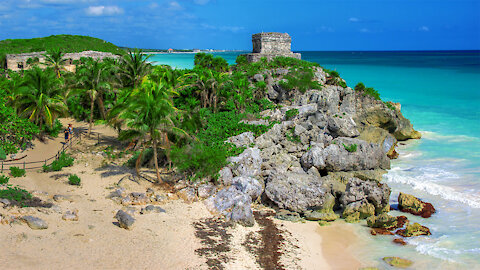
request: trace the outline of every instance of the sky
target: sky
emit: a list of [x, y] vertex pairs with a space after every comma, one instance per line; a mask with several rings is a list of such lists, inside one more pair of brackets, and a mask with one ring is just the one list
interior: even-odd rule
[[184, 49], [199, 48], [251, 50], [251, 34], [261, 32], [288, 32], [292, 37], [292, 47], [294, 51], [316, 50], [451, 50], [480, 49], [480, 0], [298, 0], [119, 0], [0, 0], [0, 40], [8, 39], [42, 37], [57, 34], [87, 35], [103, 39], [120, 46], [163, 49], [170, 48]]

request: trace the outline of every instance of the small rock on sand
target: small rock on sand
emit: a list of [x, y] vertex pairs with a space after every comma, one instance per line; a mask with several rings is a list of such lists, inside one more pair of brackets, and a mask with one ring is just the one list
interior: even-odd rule
[[22, 219], [22, 221], [26, 222], [29, 227], [34, 230], [39, 230], [46, 229], [48, 228], [48, 224], [43, 220], [37, 217], [31, 216], [23, 216]]
[[140, 214], [145, 214], [152, 213], [165, 213], [166, 211], [162, 208], [157, 206], [149, 205], [144, 208], [141, 209]]
[[70, 211], [66, 211], [66, 212], [62, 217], [63, 220], [68, 221], [78, 221], [79, 219], [78, 214], [78, 210], [74, 209], [76, 210]]
[[59, 194], [55, 195], [54, 194], [53, 199], [57, 202], [64, 202], [62, 201], [74, 202], [74, 200], [72, 196], [66, 195], [57, 195]]
[[135, 219], [130, 215], [122, 210], [120, 210], [116, 213], [115, 217], [118, 221], [120, 227], [129, 230], [131, 230], [135, 221]]

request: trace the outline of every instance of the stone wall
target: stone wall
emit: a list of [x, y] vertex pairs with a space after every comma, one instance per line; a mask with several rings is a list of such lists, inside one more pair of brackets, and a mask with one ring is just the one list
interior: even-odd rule
[[297, 59], [301, 59], [301, 54], [291, 52], [291, 38], [289, 34], [285, 33], [280, 33], [271, 32], [267, 33], [259, 33], [252, 35], [253, 52], [245, 55], [248, 62], [257, 62], [261, 60], [259, 59], [265, 58], [269, 61], [279, 56], [296, 58]]
[[[45, 51], [41, 52], [37, 52], [17, 54], [7, 54], [6, 59], [7, 69], [14, 71], [25, 70], [31, 68], [27, 63], [28, 59], [37, 57], [39, 60], [39, 65], [41, 68], [45, 67]], [[68, 71], [75, 72], [75, 66], [72, 61], [78, 60], [83, 57], [91, 58], [101, 60], [105, 58], [113, 58], [118, 60], [119, 56], [108, 52], [87, 51], [76, 53], [66, 53], [63, 58], [68, 60], [63, 67]]]

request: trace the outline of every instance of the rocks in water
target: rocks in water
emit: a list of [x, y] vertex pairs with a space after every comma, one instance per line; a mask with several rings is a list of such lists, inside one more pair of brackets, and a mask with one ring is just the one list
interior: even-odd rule
[[62, 217], [63, 220], [68, 221], [79, 221], [78, 210], [76, 209], [72, 211], [66, 211], [64, 215]]
[[203, 184], [198, 187], [197, 189], [198, 197], [202, 199], [208, 198], [209, 197], [215, 193], [217, 189], [216, 188], [213, 184], [209, 183], [205, 184]]
[[141, 209], [140, 214], [157, 213], [165, 213], [166, 211], [162, 208], [158, 206], [149, 205], [144, 208]]
[[397, 218], [386, 213], [382, 213], [381, 215], [376, 216], [372, 216], [368, 218], [367, 219], [367, 226], [372, 228], [376, 228], [393, 229], [397, 227]]
[[253, 226], [255, 222], [252, 210], [251, 209], [251, 196], [244, 193], [239, 190], [235, 186], [231, 186], [220, 190], [217, 194], [210, 197], [204, 201], [205, 204], [208, 210], [213, 213], [223, 215], [227, 221], [241, 224], [245, 226]]
[[344, 206], [344, 216], [347, 216], [356, 211], [360, 212], [360, 218], [362, 219], [374, 215], [374, 214], [383, 212], [388, 205], [390, 193], [390, 188], [385, 184], [381, 184], [374, 181], [363, 181], [355, 177], [350, 179], [346, 187], [345, 192], [340, 199], [341, 204]]
[[360, 213], [358, 212], [354, 212], [354, 213], [347, 216], [344, 216], [345, 222], [350, 223], [355, 223], [359, 222], [360, 217]]
[[414, 215], [421, 216], [424, 218], [430, 217], [433, 213], [437, 212], [436, 211], [432, 204], [425, 202], [422, 201], [412, 195], [407, 194], [403, 193], [400, 192], [399, 196], [398, 197], [398, 207], [400, 211], [410, 213]]
[[234, 144], [237, 147], [248, 147], [252, 144], [253, 144], [255, 139], [254, 134], [253, 132], [245, 132], [238, 135], [228, 138], [226, 142]]
[[131, 230], [134, 224], [135, 220], [132, 216], [122, 210], [118, 210], [118, 211], [115, 216], [115, 220], [116, 218], [120, 227], [129, 230]]
[[181, 198], [186, 202], [190, 203], [198, 200], [197, 199], [195, 188], [191, 187], [187, 187], [177, 192], [177, 195]]
[[259, 175], [261, 170], [262, 159], [260, 155], [260, 150], [257, 148], [247, 148], [243, 153], [238, 156], [229, 158], [228, 161], [232, 163], [231, 165], [232, 171], [235, 176], [248, 176], [253, 177]]
[[49, 228], [47, 222], [37, 217], [31, 216], [24, 216], [20, 219], [23, 221], [32, 229], [35, 230], [41, 230]]
[[407, 245], [407, 244], [403, 239], [399, 238], [394, 238], [392, 242], [399, 245]]
[[250, 196], [252, 200], [253, 201], [260, 197], [260, 196], [263, 192], [263, 190], [262, 186], [258, 180], [254, 178], [246, 176], [240, 176], [232, 179], [232, 185], [236, 187], [238, 190]]
[[413, 263], [412, 261], [405, 259], [397, 257], [384, 257], [383, 260], [384, 261], [388, 264], [394, 267], [402, 268], [406, 268], [411, 266]]
[[421, 225], [418, 223], [413, 223], [415, 224], [411, 224], [407, 225], [405, 229], [398, 230], [396, 233], [404, 237], [408, 237], [424, 235], [431, 235], [430, 229], [426, 227]]
[[270, 175], [270, 178], [266, 184], [265, 193], [267, 197], [280, 207], [292, 211], [301, 213], [321, 208], [325, 201], [325, 196], [329, 191], [322, 179], [305, 173], [285, 172], [287, 173], [277, 173]]
[[394, 233], [384, 228], [374, 228], [370, 230], [371, 235], [394, 235]]
[[290, 211], [284, 209], [280, 209], [276, 211], [275, 219], [276, 218], [282, 220], [294, 222], [299, 222], [303, 220], [298, 213]]

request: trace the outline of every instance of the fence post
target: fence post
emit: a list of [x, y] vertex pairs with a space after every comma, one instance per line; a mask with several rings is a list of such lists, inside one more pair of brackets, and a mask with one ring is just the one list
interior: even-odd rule
[[100, 141], [99, 134], [97, 134], [98, 142], [99, 145], [100, 143]]

